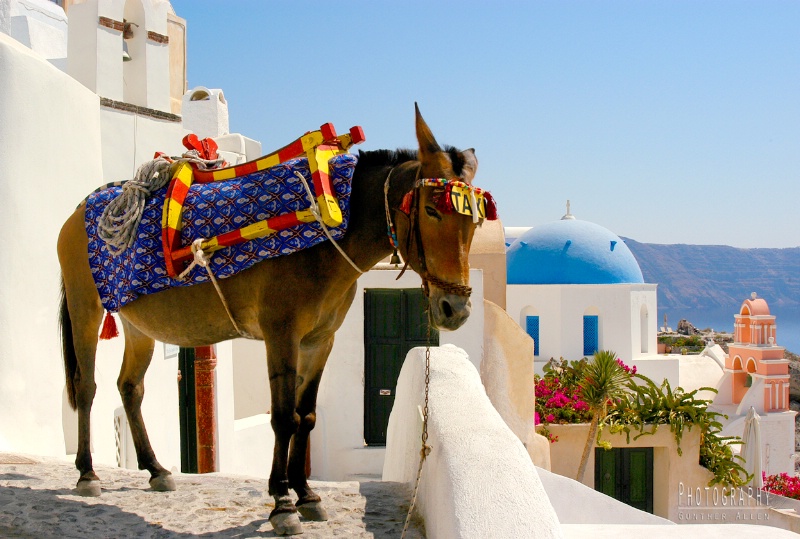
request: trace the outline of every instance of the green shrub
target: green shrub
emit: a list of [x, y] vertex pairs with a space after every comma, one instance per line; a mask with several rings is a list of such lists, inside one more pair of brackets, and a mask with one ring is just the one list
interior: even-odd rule
[[739, 486], [746, 484], [749, 479], [738, 455], [733, 455], [730, 445], [743, 443], [738, 437], [720, 437], [722, 426], [720, 419], [728, 417], [708, 409], [711, 401], [697, 397], [698, 392], [704, 390], [716, 392], [714, 388], [702, 388], [687, 393], [680, 387], [673, 389], [666, 378], [660, 386], [648, 378], [630, 369], [625, 391], [610, 401], [605, 412], [593, 410], [586, 402], [581, 385], [586, 376], [587, 360], [569, 361], [563, 359], [559, 361], [552, 360], [545, 368], [544, 376], [536, 376], [536, 418], [537, 430], [553, 442], [557, 440], [547, 429], [547, 424], [582, 423], [590, 422], [596, 412], [602, 414], [596, 439], [599, 446], [610, 448], [609, 444], [600, 442], [602, 430], [607, 427], [612, 434], [625, 432], [627, 442], [655, 433], [660, 425], [667, 425], [676, 439], [678, 454], [682, 455], [681, 442], [684, 429], [700, 428], [701, 437], [699, 463], [715, 475], [708, 485], [721, 484]]

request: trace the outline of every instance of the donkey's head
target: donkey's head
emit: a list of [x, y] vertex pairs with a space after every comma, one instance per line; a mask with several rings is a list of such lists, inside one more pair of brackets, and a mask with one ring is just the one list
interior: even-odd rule
[[[422, 278], [430, 306], [430, 319], [433, 325], [442, 330], [455, 330], [465, 322], [471, 312], [468, 257], [475, 229], [486, 215], [487, 202], [491, 200], [487, 193], [471, 185], [478, 163], [473, 149], [461, 151], [450, 148], [443, 150], [416, 108], [416, 131], [419, 144], [418, 160], [420, 164], [414, 188], [404, 197], [397, 219], [397, 235], [402, 255]], [[495, 217], [492, 209], [489, 218]]]

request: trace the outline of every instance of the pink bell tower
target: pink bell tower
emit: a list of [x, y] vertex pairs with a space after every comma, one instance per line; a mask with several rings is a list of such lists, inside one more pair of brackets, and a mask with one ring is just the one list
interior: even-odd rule
[[771, 315], [767, 302], [754, 294], [742, 303], [739, 313], [735, 315], [734, 334], [734, 342], [730, 345], [725, 369], [732, 373], [732, 402], [745, 410], [753, 405], [759, 413], [783, 412], [789, 409], [789, 360], [784, 358], [785, 348], [777, 346], [775, 316]]

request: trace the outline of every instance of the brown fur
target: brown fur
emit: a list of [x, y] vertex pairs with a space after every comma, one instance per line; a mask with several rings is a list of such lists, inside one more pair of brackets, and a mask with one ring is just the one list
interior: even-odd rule
[[[319, 500], [308, 486], [304, 466], [309, 433], [314, 428], [317, 388], [335, 336], [355, 296], [357, 274], [328, 241], [292, 255], [267, 260], [219, 283], [238, 325], [250, 337], [265, 341], [272, 399], [271, 413], [276, 442], [268, 492], [276, 498], [275, 514], [296, 511], [287, 493], [290, 487], [297, 492], [300, 504]], [[179, 287], [141, 297], [119, 310], [125, 337], [124, 359], [117, 383], [132, 431], [140, 469], [149, 469], [153, 481], [162, 481], [170, 475], [156, 460], [139, 410], [144, 393], [143, 378], [153, 353], [154, 339], [192, 348], [238, 337], [212, 284], [204, 283], [189, 287]], [[442, 151], [417, 109], [418, 161], [409, 156], [392, 162], [392, 154], [386, 153], [386, 158], [368, 154], [360, 160], [354, 174], [349, 228], [340, 244], [357, 265], [365, 271], [392, 252], [386, 232], [383, 185], [392, 170], [389, 200], [397, 228], [401, 252], [415, 270], [421, 269], [416, 236], [409, 234], [410, 219], [396, 209], [418, 177], [457, 178], [470, 183], [478, 166], [473, 152]], [[89, 450], [89, 416], [95, 391], [94, 366], [98, 330], [103, 312], [87, 260], [87, 239], [84, 227], [84, 209], [81, 205], [63, 226], [58, 244], [64, 291], [61, 312], [62, 334], [69, 401], [79, 412], [79, 442], [76, 465], [81, 474], [79, 485], [97, 484]], [[422, 189], [418, 202], [418, 227], [428, 271], [438, 278], [455, 284], [468, 285], [468, 253], [475, 226], [468, 216], [438, 213], [429, 189]], [[468, 298], [451, 294], [432, 286], [429, 294], [431, 319], [441, 329], [455, 329], [465, 321], [470, 309]]]

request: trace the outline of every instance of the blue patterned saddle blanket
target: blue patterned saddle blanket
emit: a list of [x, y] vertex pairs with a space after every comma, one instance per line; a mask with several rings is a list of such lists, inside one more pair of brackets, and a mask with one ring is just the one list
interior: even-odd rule
[[[230, 180], [192, 185], [185, 200], [183, 214], [182, 245], [190, 245], [196, 238], [210, 238], [273, 217], [306, 209], [310, 206], [304, 185], [295, 175], [295, 171], [303, 175], [313, 193], [314, 189], [306, 158], [297, 158], [268, 169]], [[182, 281], [169, 277], [166, 270], [162, 240], [162, 214], [167, 187], [157, 191], [147, 200], [135, 244], [118, 256], [112, 256], [97, 233], [97, 223], [107, 204], [122, 193], [121, 187], [113, 187], [93, 193], [86, 201], [85, 225], [89, 241], [88, 253], [90, 266], [104, 309], [113, 313], [140, 296], [180, 286], [188, 286], [210, 280], [203, 267], [195, 266]], [[280, 231], [274, 234], [221, 249], [213, 253], [209, 267], [217, 278], [230, 277], [262, 260], [293, 253], [328, 240], [318, 222], [312, 222]], [[344, 154], [333, 157], [329, 162], [331, 182], [343, 215], [342, 225], [328, 229], [336, 241], [344, 236], [349, 220], [349, 203], [351, 183], [357, 160], [353, 154]]]

